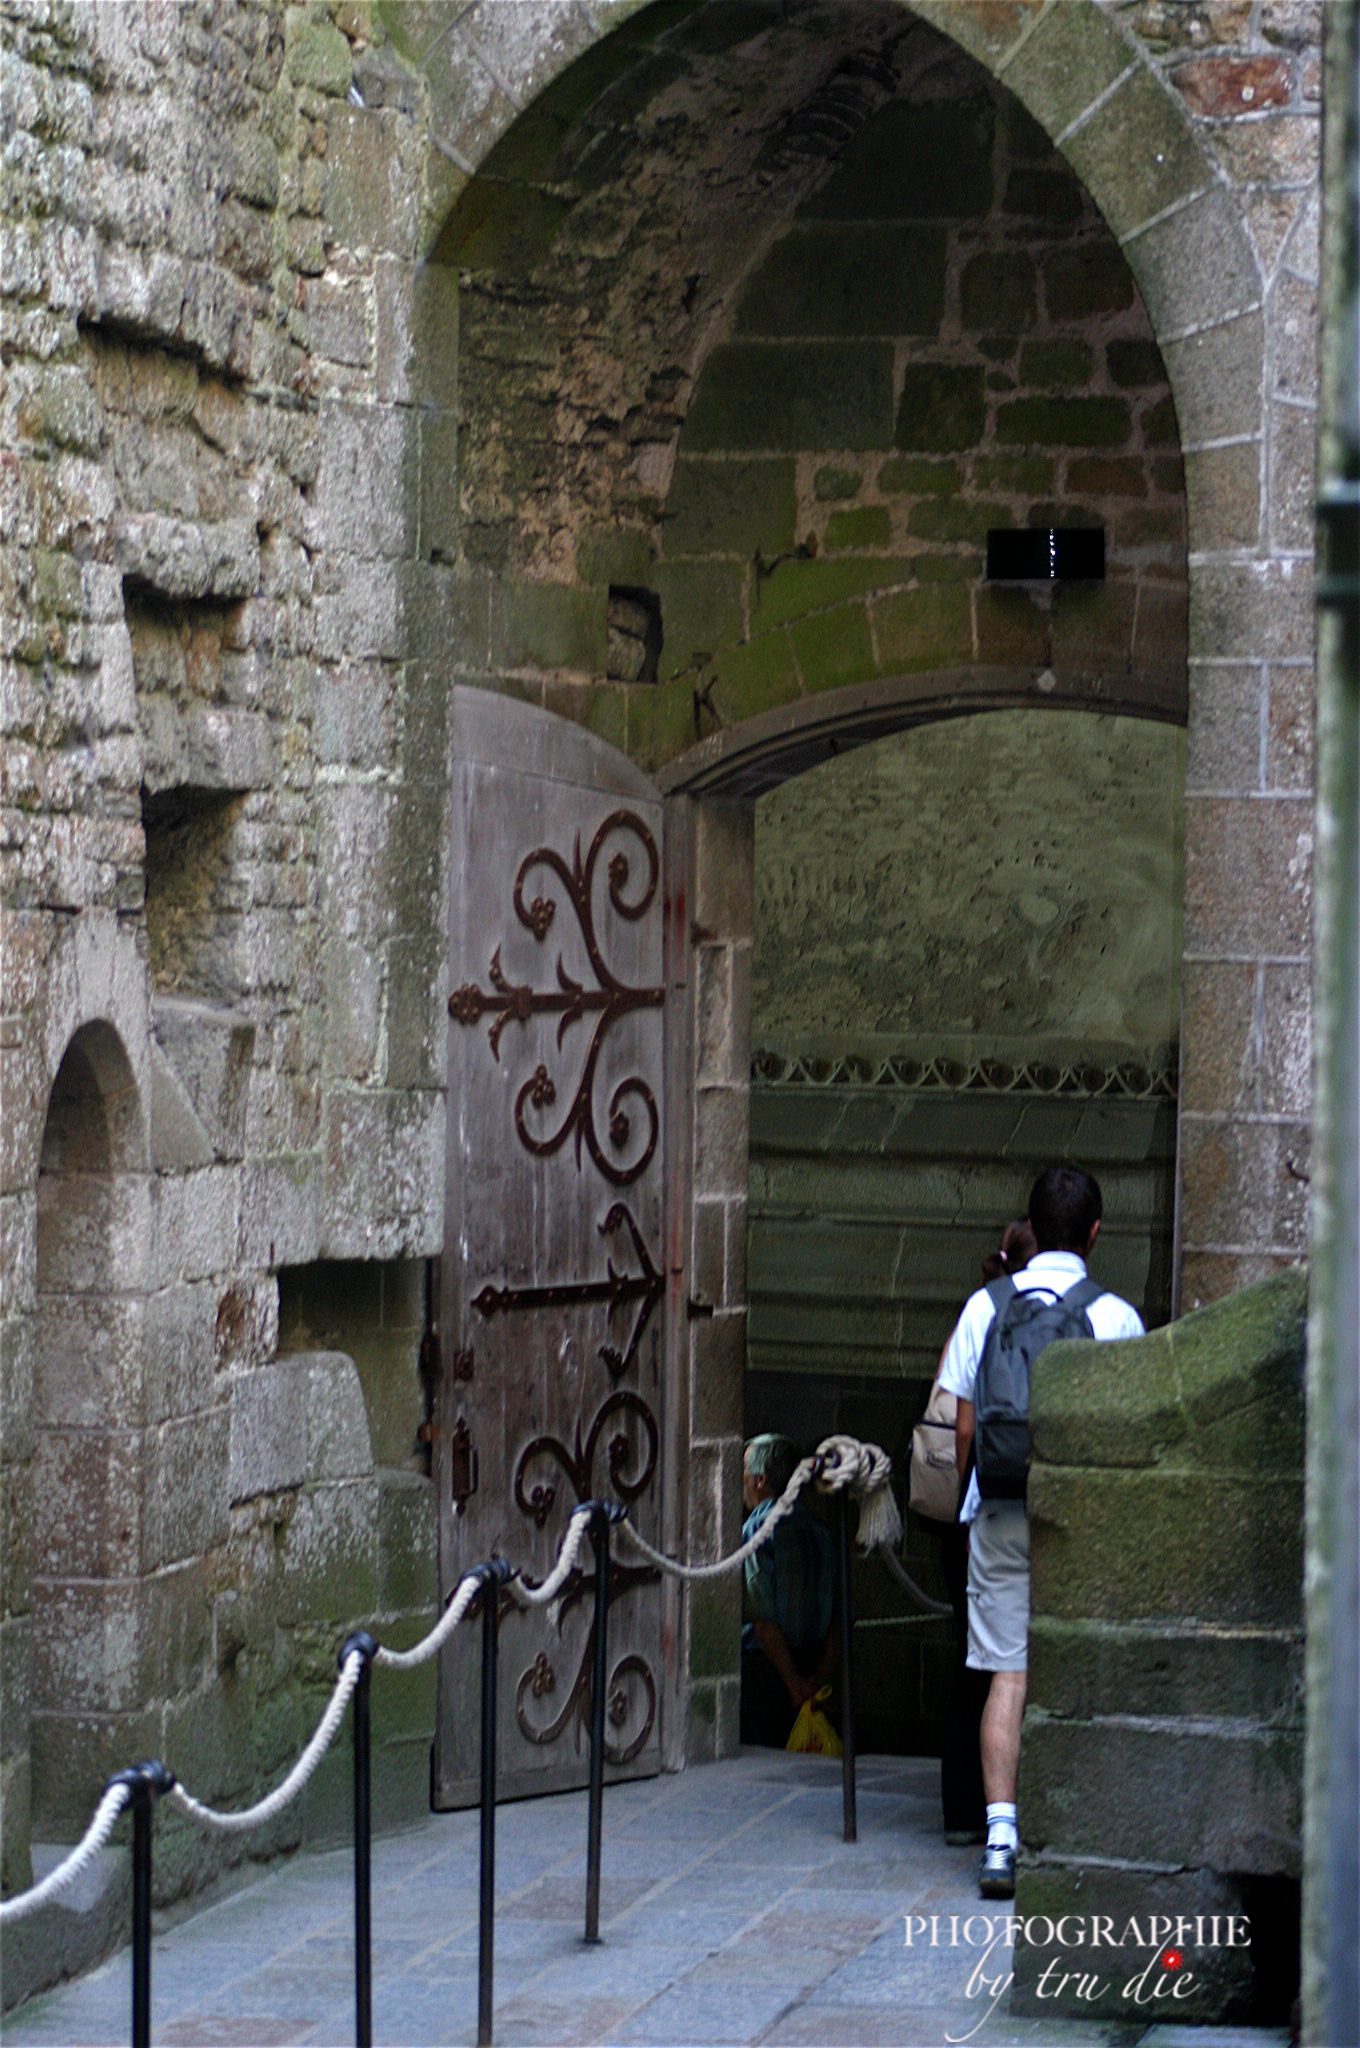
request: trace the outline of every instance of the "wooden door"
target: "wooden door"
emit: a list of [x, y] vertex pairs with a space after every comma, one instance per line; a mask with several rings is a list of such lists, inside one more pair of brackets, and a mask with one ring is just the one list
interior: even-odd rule
[[[627, 759], [565, 721], [483, 692], [455, 691], [449, 930], [447, 1174], [435, 1470], [439, 1493], [441, 1595], [475, 1562], [498, 1553], [540, 1578], [554, 1562], [572, 1508], [591, 1496], [623, 1501], [643, 1532], [660, 1541], [664, 1463], [662, 1377], [667, 1303], [664, 1198], [664, 813], [657, 791]], [[502, 1604], [498, 1780], [507, 1796], [586, 1782], [594, 1578], [588, 1545], [559, 1602], [542, 1611]], [[662, 1599], [657, 1573], [616, 1555], [609, 1625], [608, 1761], [616, 1774], [644, 1775], [660, 1769]], [[464, 1626], [442, 1656], [432, 1797], [437, 1808], [467, 1803], [476, 1796], [480, 1712], [478, 1630]]]

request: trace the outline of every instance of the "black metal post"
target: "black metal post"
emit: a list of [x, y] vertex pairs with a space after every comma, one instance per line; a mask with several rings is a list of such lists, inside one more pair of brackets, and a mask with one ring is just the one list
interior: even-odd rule
[[482, 1623], [480, 1878], [478, 1990], [478, 2048], [490, 2048], [493, 2036], [496, 1751], [498, 1631], [500, 1586], [511, 1574], [511, 1566], [500, 1558], [474, 1568], [481, 1581]]
[[594, 1945], [599, 1939], [604, 1754], [608, 1681], [607, 1620], [610, 1592], [610, 1523], [620, 1511], [600, 1502], [592, 1502], [589, 1533], [595, 1557], [595, 1596], [593, 1634], [586, 1905], [584, 1941]]
[[838, 1550], [842, 1736], [843, 1840], [849, 1844], [857, 1841], [854, 1719], [852, 1690], [853, 1642], [852, 1551], [850, 1525], [850, 1505], [848, 1487], [838, 1492], [839, 1545]]
[[129, 1787], [132, 1818], [132, 2005], [131, 2020], [132, 2048], [150, 2048], [152, 1857], [152, 1829], [155, 1798], [175, 1785], [174, 1775], [161, 1763], [155, 1759], [120, 1772], [108, 1781], [110, 1785], [123, 1783]]
[[356, 2040], [357, 2048], [372, 2048], [371, 1879], [371, 1753], [370, 1688], [372, 1661], [379, 1645], [367, 1631], [357, 1631], [347, 1638], [338, 1656], [342, 1670], [349, 1656], [357, 1651], [362, 1661], [353, 1700], [353, 1800]]

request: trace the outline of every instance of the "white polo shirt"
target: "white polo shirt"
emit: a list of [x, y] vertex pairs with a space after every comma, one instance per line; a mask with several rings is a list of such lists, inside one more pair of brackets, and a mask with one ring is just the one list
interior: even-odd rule
[[[973, 1401], [978, 1366], [995, 1313], [992, 1298], [985, 1287], [969, 1297], [946, 1349], [938, 1385], [958, 1398]], [[1018, 1292], [1040, 1287], [1062, 1294], [1086, 1277], [1086, 1266], [1079, 1254], [1066, 1251], [1038, 1252], [1027, 1265], [1012, 1276]], [[1105, 1342], [1144, 1335], [1144, 1325], [1136, 1310], [1120, 1297], [1105, 1292], [1086, 1309], [1094, 1337]], [[982, 1504], [975, 1469], [970, 1480], [959, 1519], [967, 1524], [975, 1519]]]

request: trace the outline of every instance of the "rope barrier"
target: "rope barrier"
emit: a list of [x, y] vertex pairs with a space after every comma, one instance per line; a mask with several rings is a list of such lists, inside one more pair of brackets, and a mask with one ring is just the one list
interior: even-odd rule
[[778, 1524], [791, 1512], [803, 1487], [812, 1480], [822, 1492], [833, 1494], [847, 1490], [862, 1502], [857, 1542], [861, 1548], [887, 1554], [902, 1539], [901, 1517], [890, 1489], [891, 1461], [880, 1447], [842, 1434], [824, 1439], [814, 1454], [800, 1461], [783, 1492], [758, 1530], [725, 1558], [706, 1564], [684, 1564], [652, 1546], [629, 1521], [621, 1525], [633, 1545], [654, 1565], [685, 1582], [705, 1582], [734, 1570], [769, 1540]]
[[953, 1616], [952, 1606], [947, 1602], [942, 1602], [927, 1594], [910, 1575], [894, 1551], [882, 1549], [877, 1554], [895, 1580], [918, 1604], [925, 1613], [934, 1616]]
[[286, 1778], [268, 1795], [252, 1807], [236, 1812], [222, 1812], [200, 1803], [177, 1784], [164, 1795], [186, 1817], [214, 1833], [240, 1833], [268, 1821], [281, 1811], [300, 1793], [316, 1770], [338, 1729], [360, 1676], [364, 1659], [357, 1650], [346, 1657], [330, 1700], [313, 1735]]
[[8, 1924], [25, 1916], [48, 1902], [69, 1886], [107, 1843], [118, 1818], [130, 1800], [131, 1792], [127, 1783], [109, 1785], [102, 1797], [84, 1837], [65, 1859], [39, 1883], [25, 1892], [0, 1903], [0, 1923]]
[[[844, 1435], [832, 1435], [800, 1464], [757, 1532], [723, 1560], [703, 1565], [685, 1565], [656, 1549], [626, 1519], [621, 1525], [642, 1554], [663, 1570], [685, 1581], [703, 1581], [734, 1570], [769, 1540], [809, 1482], [828, 1495], [847, 1491], [861, 1502], [858, 1541], [862, 1549], [876, 1549], [924, 1605], [948, 1613], [916, 1588], [892, 1554], [901, 1536], [901, 1519], [890, 1489], [891, 1461], [879, 1446]], [[176, 1782], [163, 1795], [185, 1817], [213, 1833], [241, 1833], [274, 1819], [305, 1788], [335, 1737], [364, 1671], [365, 1651], [355, 1647], [346, 1653], [332, 1695], [312, 1736], [287, 1775], [274, 1790], [249, 1808], [229, 1813], [198, 1801]], [[132, 1794], [126, 1782], [107, 1786], [84, 1837], [68, 1857], [39, 1884], [0, 1904], [0, 1922], [8, 1923], [34, 1911], [68, 1886], [105, 1844]], [[404, 1652], [370, 1644], [373, 1663], [393, 1670], [411, 1670], [437, 1654], [466, 1616], [484, 1583], [480, 1570], [461, 1578], [442, 1618], [420, 1642]], [[592, 1508], [582, 1505], [572, 1511], [554, 1567], [540, 1583], [526, 1582], [517, 1572], [506, 1581], [511, 1595], [522, 1607], [543, 1607], [555, 1599], [574, 1570], [591, 1522]]]

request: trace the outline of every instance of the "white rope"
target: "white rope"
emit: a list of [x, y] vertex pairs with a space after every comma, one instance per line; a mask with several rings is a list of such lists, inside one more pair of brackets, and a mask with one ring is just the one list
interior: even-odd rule
[[463, 1577], [438, 1624], [418, 1643], [406, 1651], [396, 1651], [380, 1645], [373, 1659], [375, 1664], [398, 1670], [414, 1669], [437, 1653], [466, 1615], [482, 1583], [478, 1576], [470, 1573]]
[[260, 1825], [276, 1816], [301, 1792], [314, 1773], [339, 1728], [362, 1671], [364, 1657], [355, 1649], [346, 1657], [328, 1705], [311, 1738], [286, 1778], [267, 1796], [252, 1807], [236, 1812], [221, 1812], [200, 1803], [177, 1784], [164, 1797], [185, 1816], [213, 1832], [240, 1833]]
[[84, 1837], [68, 1856], [39, 1883], [28, 1890], [0, 1903], [0, 1925], [16, 1921], [41, 1907], [71, 1884], [80, 1873], [107, 1843], [117, 1819], [131, 1798], [131, 1789], [125, 1783], [109, 1786], [102, 1797]]
[[537, 1585], [526, 1584], [518, 1575], [508, 1583], [513, 1597], [524, 1606], [545, 1606], [553, 1600], [573, 1569], [591, 1520], [591, 1508], [580, 1506], [573, 1511], [559, 1551], [558, 1561], [547, 1577]]
[[918, 1604], [928, 1615], [953, 1616], [952, 1606], [947, 1602], [942, 1602], [929, 1595], [918, 1585], [892, 1550], [881, 1549], [876, 1553], [898, 1583]]
[[[769, 1539], [780, 1522], [791, 1512], [804, 1485], [811, 1480], [826, 1494], [848, 1490], [862, 1501], [858, 1540], [863, 1548], [901, 1540], [901, 1520], [890, 1490], [891, 1461], [881, 1447], [842, 1434], [825, 1438], [814, 1455], [803, 1459], [757, 1531], [731, 1554], [711, 1564], [683, 1564], [652, 1546], [629, 1521], [620, 1525], [638, 1550], [661, 1569], [689, 1583], [710, 1580], [736, 1569]], [[895, 1520], [896, 1536], [890, 1533]]]

